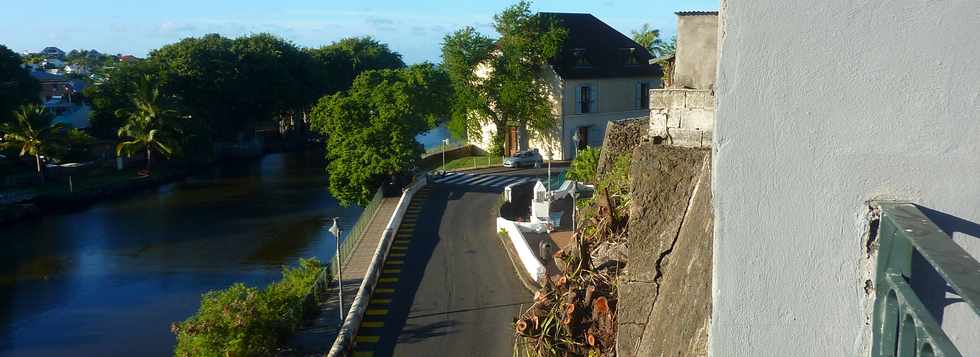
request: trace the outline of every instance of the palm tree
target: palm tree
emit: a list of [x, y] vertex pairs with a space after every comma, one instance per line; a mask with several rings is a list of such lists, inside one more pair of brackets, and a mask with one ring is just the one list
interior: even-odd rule
[[660, 39], [660, 29], [654, 29], [648, 24], [643, 24], [640, 29], [631, 31], [632, 36], [634, 41], [649, 50], [654, 57], [665, 57], [674, 54], [676, 47], [676, 36], [673, 37], [671, 41], [667, 42]]
[[37, 104], [29, 104], [20, 107], [15, 113], [15, 123], [3, 123], [0, 130], [3, 134], [0, 144], [4, 147], [19, 147], [21, 156], [29, 155], [35, 158], [37, 172], [43, 182], [44, 178], [41, 158], [55, 143], [55, 135], [63, 131], [64, 127], [61, 123], [53, 124], [54, 116], [42, 106]]
[[118, 130], [117, 134], [120, 138], [128, 139], [117, 144], [116, 149], [117, 156], [124, 152], [131, 154], [138, 150], [145, 150], [146, 156], [146, 169], [150, 170], [151, 164], [152, 152], [156, 151], [169, 158], [175, 151], [169, 142], [166, 126], [172, 124], [171, 120], [176, 118], [176, 111], [172, 110], [169, 105], [165, 104], [158, 88], [153, 85], [151, 77], [147, 76], [138, 83], [136, 92], [133, 98], [135, 110], [129, 112], [117, 111], [117, 115], [128, 117], [128, 121]]

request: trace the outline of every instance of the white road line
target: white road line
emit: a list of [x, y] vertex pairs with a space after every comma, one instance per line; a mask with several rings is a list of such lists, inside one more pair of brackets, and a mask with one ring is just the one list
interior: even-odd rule
[[484, 184], [488, 181], [493, 180], [499, 177], [500, 176], [483, 176], [482, 179], [470, 182], [471, 185], [479, 185]]
[[450, 184], [457, 184], [462, 181], [468, 180], [473, 176], [466, 174], [459, 174], [458, 176], [452, 179], [443, 182], [443, 183]]
[[433, 180], [437, 183], [443, 183], [456, 177], [461, 174], [453, 173], [448, 173], [444, 176]]
[[501, 182], [495, 183], [497, 184], [492, 185], [492, 187], [501, 188], [505, 187], [508, 185], [524, 181], [526, 179], [518, 177], [517, 177], [510, 180], [506, 180]]
[[505, 176], [500, 176], [492, 180], [484, 183], [485, 186], [490, 186], [492, 187], [501, 182], [507, 181], [511, 179], [511, 177]]
[[461, 181], [455, 182], [455, 184], [462, 185], [470, 185], [475, 182], [484, 179], [484, 176], [476, 175], [474, 175], [469, 178]]

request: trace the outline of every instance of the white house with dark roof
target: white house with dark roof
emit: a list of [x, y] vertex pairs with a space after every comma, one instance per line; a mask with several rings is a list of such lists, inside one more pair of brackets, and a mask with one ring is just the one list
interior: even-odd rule
[[[577, 150], [589, 146], [601, 146], [607, 122], [633, 118], [644, 118], [649, 116], [649, 90], [661, 86], [661, 70], [658, 65], [649, 63], [653, 57], [646, 49], [625, 35], [590, 14], [568, 13], [542, 13], [555, 19], [569, 31], [559, 55], [542, 68], [550, 89], [555, 121], [554, 129], [547, 132], [536, 132], [523, 128], [511, 127], [507, 136], [505, 153], [513, 153], [521, 150], [538, 149], [545, 158], [550, 150], [553, 160], [568, 160], [573, 159]], [[472, 143], [483, 149], [489, 149], [495, 129], [494, 125], [483, 125], [481, 138], [470, 138]]]

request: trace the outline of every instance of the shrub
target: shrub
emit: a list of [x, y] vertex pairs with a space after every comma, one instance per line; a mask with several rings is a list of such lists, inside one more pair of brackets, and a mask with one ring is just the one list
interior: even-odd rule
[[295, 268], [283, 267], [282, 279], [270, 284], [263, 290], [237, 283], [226, 289], [204, 293], [199, 311], [183, 322], [175, 323], [171, 327], [178, 341], [174, 354], [178, 356], [252, 356], [271, 355], [284, 337], [298, 328], [307, 309], [306, 299], [323, 267], [317, 259], [300, 259], [299, 267]]
[[588, 147], [578, 151], [575, 159], [571, 162], [567, 177], [574, 180], [592, 184], [596, 183], [597, 168], [601, 149], [597, 148]]

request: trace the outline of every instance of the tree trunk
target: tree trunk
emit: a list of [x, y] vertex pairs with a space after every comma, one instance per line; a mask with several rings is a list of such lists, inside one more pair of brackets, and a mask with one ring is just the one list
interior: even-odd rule
[[506, 121], [500, 121], [495, 123], [496, 129], [494, 134], [492, 140], [490, 147], [493, 155], [503, 155], [506, 153], [507, 143], [507, 135], [509, 134], [508, 127], [506, 124]]

